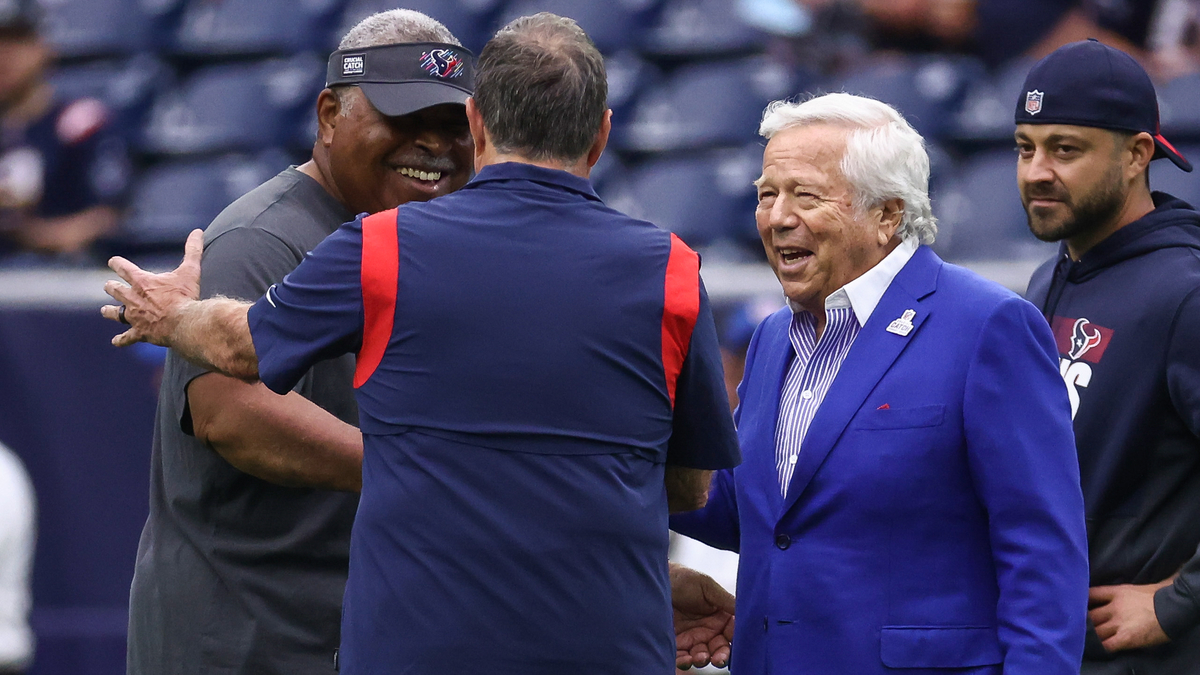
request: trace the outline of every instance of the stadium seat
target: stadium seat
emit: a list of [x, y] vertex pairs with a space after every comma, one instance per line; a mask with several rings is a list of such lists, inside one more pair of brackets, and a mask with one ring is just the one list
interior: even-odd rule
[[1013, 140], [1015, 111], [1027, 74], [1033, 63], [1028, 60], [1018, 60], [994, 75], [980, 77], [968, 85], [962, 104], [950, 123], [948, 138], [967, 145], [986, 144], [1011, 144]]
[[147, 169], [134, 187], [128, 214], [119, 237], [125, 245], [136, 247], [171, 246], [182, 244], [191, 230], [206, 227], [225, 206], [288, 166], [292, 158], [282, 152], [272, 150], [253, 156], [232, 155], [215, 158], [164, 161]]
[[615, 133], [614, 141], [620, 149], [635, 151], [654, 151], [696, 149], [721, 145], [739, 145], [755, 138], [764, 107], [770, 101], [791, 96], [799, 89], [794, 82], [797, 75], [785, 67], [762, 57], [681, 66], [662, 86], [646, 91], [637, 104], [632, 119]]
[[341, 7], [343, 0], [306, 0], [302, 2], [291, 0], [187, 0], [174, 41], [173, 52], [190, 56], [216, 56], [286, 54], [299, 51], [322, 51], [328, 43], [334, 16]]
[[[1190, 173], [1186, 173], [1179, 169], [1168, 160], [1164, 158], [1151, 162], [1150, 175], [1151, 190], [1166, 192], [1183, 200], [1195, 207], [1200, 208], [1200, 167]], [[1196, 167], [1200, 166], [1200, 145], [1176, 145], [1177, 149]]]
[[940, 222], [935, 250], [948, 260], [1017, 259], [1033, 259], [1052, 256], [1056, 245], [1039, 242], [1029, 232], [1025, 213], [1018, 193], [1016, 177], [1016, 153], [1009, 148], [985, 151], [967, 158], [962, 164], [957, 176], [947, 181], [934, 200], [933, 209]]
[[183, 0], [83, 0], [61, 1], [54, 2], [44, 1], [38, 3], [41, 11], [40, 30], [45, 39], [52, 45], [59, 56], [69, 58], [114, 56], [161, 48], [164, 43], [162, 36], [169, 35], [177, 19]]
[[513, 0], [500, 15], [497, 26], [502, 26], [512, 19], [544, 11], [572, 18], [586, 31], [601, 52], [608, 54], [636, 46], [646, 29], [654, 19], [660, 4], [659, 0], [619, 0], [608, 2], [582, 2], [578, 0]]
[[296, 125], [312, 105], [323, 84], [323, 60], [311, 54], [299, 54], [287, 60], [271, 60], [246, 64], [225, 64], [205, 67], [196, 71], [176, 89], [165, 92], [156, 101], [139, 147], [145, 152], [172, 154], [251, 150], [287, 145], [293, 141]]
[[1173, 142], [1200, 141], [1200, 73], [1191, 73], [1176, 78], [1165, 84], [1157, 87], [1162, 132]]
[[126, 60], [116, 61], [95, 61], [59, 68], [51, 74], [49, 80], [60, 99], [66, 100], [87, 97], [97, 98], [105, 102], [113, 113], [115, 129], [127, 138], [133, 139], [141, 128], [154, 96], [174, 83], [174, 73], [169, 65], [149, 54], [140, 54]]
[[642, 93], [658, 87], [664, 78], [660, 69], [631, 51], [623, 51], [605, 58], [608, 89], [608, 105], [613, 111], [613, 125], [619, 128], [633, 117], [636, 104]]
[[[504, 0], [406, 0], [398, 6], [422, 12], [442, 22], [461, 43], [477, 55], [485, 42], [490, 36], [495, 17], [502, 7]], [[371, 14], [396, 8], [398, 4], [396, 0], [350, 0], [344, 10], [329, 47], [335, 49], [342, 36], [353, 26]]]
[[735, 2], [728, 0], [666, 0], [661, 10], [658, 21], [647, 31], [642, 42], [642, 52], [660, 57], [679, 58], [744, 53], [758, 51], [766, 44], [767, 38], [765, 33], [744, 23], [737, 11]]
[[857, 70], [834, 82], [830, 89], [875, 98], [896, 107], [917, 130], [929, 140], [943, 136], [950, 115], [960, 102], [967, 83], [984, 72], [982, 64], [969, 58], [887, 56], [877, 60], [867, 67]]
[[650, 221], [677, 234], [691, 246], [706, 246], [719, 242], [742, 244], [759, 242], [753, 221], [757, 194], [751, 182], [761, 173], [761, 147], [753, 145], [739, 148], [652, 158], [627, 172], [623, 179], [607, 181], [601, 194], [609, 205], [632, 216]]

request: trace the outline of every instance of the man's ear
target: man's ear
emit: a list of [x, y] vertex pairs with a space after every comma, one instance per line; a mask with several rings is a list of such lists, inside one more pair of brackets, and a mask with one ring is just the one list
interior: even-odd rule
[[1146, 171], [1157, 150], [1153, 137], [1149, 133], [1141, 132], [1128, 139], [1126, 151], [1130, 153], [1130, 160], [1125, 169], [1127, 179], [1140, 176]]
[[327, 147], [332, 143], [334, 131], [341, 112], [341, 102], [339, 97], [332, 89], [326, 88], [320, 92], [317, 101], [317, 116], [318, 120], [317, 143]]
[[878, 235], [880, 244], [885, 245], [894, 237], [902, 222], [904, 209], [904, 200], [895, 198], [884, 202], [874, 210], [879, 211], [878, 220]]
[[611, 126], [612, 110], [609, 109], [605, 111], [599, 131], [593, 144], [589, 151], [586, 159], [588, 168], [594, 167], [600, 158], [607, 144], [611, 131]]

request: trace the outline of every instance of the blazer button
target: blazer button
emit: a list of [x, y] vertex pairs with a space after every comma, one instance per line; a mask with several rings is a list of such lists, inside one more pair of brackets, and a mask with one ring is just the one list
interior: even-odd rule
[[778, 548], [782, 550], [786, 550], [791, 544], [791, 539], [789, 535], [785, 534], [778, 534], [775, 539], [775, 543]]

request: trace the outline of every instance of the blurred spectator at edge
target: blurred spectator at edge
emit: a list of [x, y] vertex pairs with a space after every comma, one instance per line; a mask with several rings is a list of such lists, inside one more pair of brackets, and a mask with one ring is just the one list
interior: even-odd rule
[[32, 486], [21, 462], [8, 448], [0, 444], [0, 675], [13, 675], [22, 673], [32, 658], [34, 639], [27, 621], [31, 602], [30, 589], [30, 572], [35, 540], [35, 500]]
[[[738, 0], [747, 19], [766, 15], [770, 7], [771, 25], [756, 24], [777, 34], [818, 38], [829, 30], [862, 30], [871, 48], [903, 51], [953, 51], [975, 53], [993, 68], [1020, 56], [1039, 59], [1065, 44], [1094, 36], [1133, 55], [1157, 78], [1166, 79], [1200, 68], [1200, 0]], [[782, 5], [790, 5], [790, 11], [780, 11]]]
[[39, 254], [29, 257], [71, 261], [85, 259], [88, 247], [99, 238], [113, 232], [117, 225], [117, 202], [124, 194], [129, 178], [129, 165], [125, 141], [111, 132], [107, 107], [95, 98], [58, 101], [44, 75], [53, 58], [51, 49], [38, 35], [29, 0], [0, 0], [0, 236], [0, 255], [23, 251]]

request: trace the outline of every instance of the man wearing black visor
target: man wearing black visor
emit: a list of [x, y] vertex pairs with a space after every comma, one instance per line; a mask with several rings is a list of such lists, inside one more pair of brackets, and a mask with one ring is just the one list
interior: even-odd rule
[[[350, 355], [316, 364], [287, 396], [190, 365], [173, 352], [168, 357], [160, 392], [153, 446], [149, 517], [141, 538], [130, 599], [128, 671], [131, 675], [164, 675], [213, 672], [260, 675], [334, 673], [342, 596], [347, 574], [351, 527], [361, 484], [362, 444], [352, 386], [355, 359]], [[410, 201], [425, 201], [461, 188], [471, 176], [473, 148], [463, 104], [473, 91], [474, 58], [443, 25], [416, 11], [394, 10], [369, 17], [350, 30], [330, 59], [326, 88], [317, 99], [319, 126], [310, 162], [285, 170], [229, 206], [205, 231], [202, 295], [255, 299], [290, 272], [320, 241], [358, 213], [382, 211]]]

